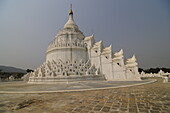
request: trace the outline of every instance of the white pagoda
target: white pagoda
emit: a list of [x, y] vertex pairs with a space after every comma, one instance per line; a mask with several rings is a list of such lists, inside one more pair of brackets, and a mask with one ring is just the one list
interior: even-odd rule
[[65, 25], [63, 29], [59, 31], [55, 38], [53, 42], [49, 44], [49, 45], [46, 52], [46, 60], [41, 66], [34, 70], [34, 72], [29, 73], [26, 75], [28, 79], [28, 83], [52, 83], [64, 81], [98, 80], [117, 81], [135, 81], [140, 80], [140, 75], [139, 77], [138, 69], [135, 56], [134, 56], [126, 61], [126, 65], [124, 62], [123, 50], [121, 49], [120, 51], [113, 54], [112, 48], [111, 44], [109, 47], [104, 47], [102, 41], [96, 42], [95, 43], [94, 35], [93, 35], [86, 37], [84, 36], [83, 32], [80, 31], [73, 18], [73, 13], [72, 8], [70, 8], [69, 17], [69, 18]]

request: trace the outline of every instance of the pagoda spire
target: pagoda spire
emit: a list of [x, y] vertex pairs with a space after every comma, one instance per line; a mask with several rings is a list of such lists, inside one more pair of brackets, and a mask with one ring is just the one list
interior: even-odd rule
[[70, 8], [69, 15], [73, 15], [72, 6], [72, 4], [70, 4]]
[[72, 4], [70, 4], [69, 18], [65, 25], [64, 24], [64, 28], [74, 28], [78, 29], [78, 27], [74, 21], [73, 17]]

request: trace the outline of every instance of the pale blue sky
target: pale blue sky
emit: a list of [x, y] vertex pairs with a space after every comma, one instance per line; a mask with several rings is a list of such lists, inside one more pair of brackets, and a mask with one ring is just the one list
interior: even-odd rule
[[144, 68], [157, 67], [170, 67], [170, 1], [168, 0], [83, 0], [71, 0], [73, 1], [65, 0], [0, 0], [0, 65], [14, 66], [25, 69], [30, 68], [34, 69], [40, 65], [45, 61], [45, 55], [46, 49], [48, 45], [54, 38], [59, 29], [62, 29], [68, 18], [68, 14], [70, 5], [71, 2], [73, 5], [74, 18], [81, 31], [83, 32], [86, 37], [94, 33], [96, 41], [103, 40], [105, 46], [112, 44], [114, 52], [118, 51], [123, 47], [125, 58], [131, 57], [134, 53], [136, 56], [140, 67]]

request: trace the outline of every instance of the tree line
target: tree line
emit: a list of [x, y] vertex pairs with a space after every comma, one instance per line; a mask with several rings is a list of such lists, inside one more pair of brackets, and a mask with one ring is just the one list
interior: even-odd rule
[[8, 78], [12, 75], [15, 79], [21, 79], [22, 77], [22, 75], [23, 77], [25, 73], [15, 72], [0, 72], [0, 78], [3, 79], [4, 77], [4, 79]]
[[[2, 72], [1, 68], [0, 71], [0, 78], [3, 79], [8, 79], [11, 75], [16, 79], [20, 79], [27, 73], [15, 72]], [[30, 69], [27, 69], [26, 72], [29, 73], [34, 71]]]
[[161, 68], [155, 67], [157, 68], [152, 68], [146, 69], [138, 68], [139, 73], [143, 72], [142, 71], [146, 73], [157, 73], [161, 70], [166, 73], [168, 73], [166, 72], [170, 73], [170, 68], [163, 68], [165, 67]]

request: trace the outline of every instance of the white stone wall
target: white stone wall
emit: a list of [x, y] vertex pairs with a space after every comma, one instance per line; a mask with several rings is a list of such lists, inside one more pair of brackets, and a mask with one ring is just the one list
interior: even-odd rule
[[91, 58], [88, 59], [90, 59], [92, 64], [95, 64], [96, 67], [101, 69], [102, 72], [101, 63], [101, 59], [100, 55], [99, 55], [93, 50], [91, 50]]
[[[70, 61], [77, 61], [84, 60], [85, 62], [90, 59], [91, 65], [93, 65], [98, 69], [99, 69], [101, 73], [105, 76], [106, 80], [113, 81], [113, 80], [117, 81], [136, 80], [140, 80], [140, 77], [138, 73], [138, 69], [135, 56], [132, 56], [134, 57], [128, 59], [126, 64], [124, 63], [123, 50], [121, 50], [113, 55], [112, 48], [112, 46], [110, 46], [106, 48], [104, 48], [102, 41], [97, 42], [95, 43], [94, 35], [85, 38], [80, 44], [84, 46], [77, 45], [72, 48], [72, 46], [66, 47], [65, 48], [65, 43], [63, 46], [62, 44], [58, 47], [56, 49], [53, 47], [54, 49], [52, 50], [48, 49], [47, 54], [46, 61], [50, 61], [54, 60], [56, 61], [59, 59], [65, 62], [65, 61], [69, 60]], [[85, 73], [88, 74], [89, 72]]]
[[113, 78], [114, 80], [123, 81], [127, 79], [125, 72], [125, 68], [124, 67], [117, 64], [118, 63], [113, 62], [112, 66], [113, 64]]
[[142, 71], [140, 74], [141, 77], [163, 77], [164, 75], [167, 76], [165, 75], [170, 75], [170, 73], [166, 73], [161, 70], [157, 73], [146, 73]]
[[113, 55], [111, 46], [104, 48], [102, 41], [94, 43], [92, 43], [94, 40], [94, 36], [90, 36], [92, 37], [87, 37], [87, 40], [85, 37], [85, 41], [87, 45], [88, 49], [88, 53], [90, 53], [90, 55], [88, 54], [90, 60], [92, 64], [93, 66], [93, 63], [96, 67], [100, 68], [101, 71], [104, 75], [107, 81], [108, 80], [117, 80], [121, 81], [132, 80], [141, 80], [138, 71], [138, 69], [135, 56], [132, 56], [134, 57], [128, 59], [127, 64], [125, 65], [123, 57], [123, 50], [122, 50], [116, 54], [115, 54], [114, 58]]
[[67, 61], [67, 60], [71, 61], [75, 60], [80, 61], [81, 59], [85, 61], [87, 61], [87, 50], [84, 48], [60, 48], [62, 49], [58, 48], [60, 49], [56, 49], [47, 53], [46, 57], [46, 61], [50, 61], [54, 60], [55, 61], [59, 59], [61, 59], [63, 61]]
[[[107, 55], [101, 55], [101, 62], [102, 72], [105, 73], [105, 76], [107, 80], [113, 80], [113, 76], [112, 63]], [[107, 56], [107, 57], [106, 58], [106, 56]]]

